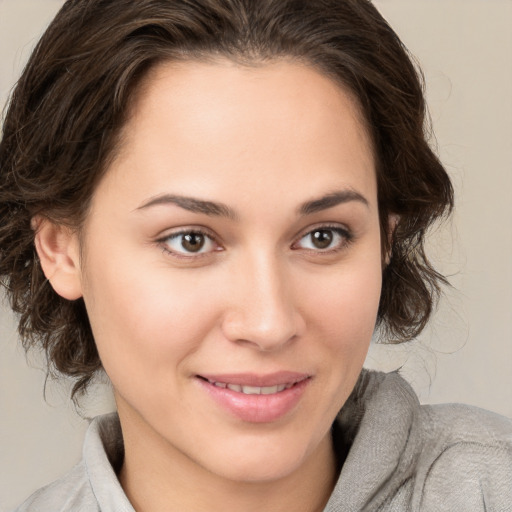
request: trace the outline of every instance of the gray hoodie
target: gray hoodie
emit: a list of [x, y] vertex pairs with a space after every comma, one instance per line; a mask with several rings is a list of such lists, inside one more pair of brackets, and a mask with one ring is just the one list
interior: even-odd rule
[[[512, 512], [512, 421], [490, 412], [464, 405], [420, 405], [412, 389], [397, 373], [386, 374], [364, 370], [355, 388], [333, 426], [333, 441], [339, 460], [344, 462], [336, 485], [324, 512], [384, 511], [389, 512], [480, 512]], [[82, 461], [65, 476], [33, 494], [16, 512], [134, 512], [115, 475], [124, 457], [119, 417], [114, 413], [94, 419], [86, 433]]]

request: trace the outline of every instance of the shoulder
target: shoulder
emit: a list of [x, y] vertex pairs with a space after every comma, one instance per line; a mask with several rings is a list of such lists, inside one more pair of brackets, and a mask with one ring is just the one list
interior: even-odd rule
[[342, 496], [343, 502], [350, 496], [356, 496], [357, 500], [350, 510], [402, 510], [428, 512], [479, 511], [492, 510], [498, 512], [512, 509], [512, 420], [482, 409], [461, 404], [421, 405], [410, 385], [396, 372], [389, 374], [363, 371], [354, 391], [338, 417], [338, 424], [349, 447], [338, 485], [336, 496]]
[[421, 406], [425, 444], [421, 457], [422, 476], [421, 481], [422, 510], [453, 510], [463, 506], [467, 510], [507, 510], [512, 502], [512, 420], [491, 412], [474, 407], [460, 404]]
[[61, 512], [73, 510], [88, 512], [95, 512], [99, 511], [98, 507], [88, 480], [83, 460], [64, 476], [60, 479], [38, 490], [13, 512]]
[[473, 406], [462, 404], [441, 404], [437, 405], [421, 405], [422, 412], [428, 420], [428, 426], [441, 436], [441, 442], [446, 443], [469, 442], [499, 446], [510, 449], [512, 441], [512, 420], [498, 414]]
[[121, 430], [117, 414], [111, 414], [95, 418], [90, 424], [85, 437], [83, 449], [83, 460], [68, 473], [60, 479], [37, 491], [14, 512], [60, 512], [77, 511], [84, 512], [115, 511], [134, 512], [117, 479], [116, 472], [122, 462], [124, 454]]

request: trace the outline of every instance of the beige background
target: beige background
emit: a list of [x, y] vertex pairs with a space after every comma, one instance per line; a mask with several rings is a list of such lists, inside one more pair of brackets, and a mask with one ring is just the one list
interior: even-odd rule
[[[512, 1], [506, 0], [375, 0], [377, 5], [421, 63], [426, 76], [428, 97], [440, 155], [453, 179], [457, 193], [457, 212], [451, 222], [437, 230], [430, 247], [439, 267], [451, 276], [454, 289], [449, 292], [431, 326], [422, 339], [407, 346], [373, 347], [367, 362], [369, 366], [389, 370], [402, 366], [402, 372], [413, 385], [424, 402], [464, 402], [487, 408], [512, 417], [512, 54]], [[88, 422], [79, 418], [66, 399], [67, 385], [49, 383], [46, 404], [43, 400], [44, 375], [35, 356], [28, 365], [16, 339], [14, 319], [5, 307], [0, 309], [0, 512], [7, 511], [38, 487], [58, 477], [79, 458], [83, 433]], [[0, 0], [0, 106], [4, 103], [31, 49], [47, 23], [63, 2], [59, 0]], [[107, 388], [97, 387], [86, 404], [85, 413], [90, 416], [113, 407]]]

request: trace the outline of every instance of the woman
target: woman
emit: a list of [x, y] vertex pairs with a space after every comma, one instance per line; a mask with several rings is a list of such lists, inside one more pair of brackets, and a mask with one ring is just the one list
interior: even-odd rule
[[423, 250], [424, 233], [434, 220], [449, 212], [453, 204], [451, 181], [424, 139], [424, 100], [417, 74], [398, 38], [372, 6], [366, 1], [112, 1], [68, 1], [39, 43], [13, 95], [0, 148], [1, 273], [14, 309], [20, 314], [20, 333], [26, 345], [45, 348], [51, 370], [75, 377], [74, 399], [84, 392], [94, 375], [104, 369], [113, 385], [118, 414], [95, 419], [86, 436], [83, 461], [59, 481], [33, 495], [19, 510], [260, 510], [486, 510], [506, 510], [511, 502], [511, 424], [506, 419], [461, 406], [422, 407], [401, 377], [361, 371], [374, 330], [394, 342], [412, 339], [425, 327], [443, 279], [430, 265]]

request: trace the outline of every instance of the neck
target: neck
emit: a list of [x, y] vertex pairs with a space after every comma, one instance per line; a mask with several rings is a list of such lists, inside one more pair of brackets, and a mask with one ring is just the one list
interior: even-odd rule
[[292, 473], [278, 479], [256, 482], [233, 481], [215, 474], [200, 466], [157, 434], [141, 419], [137, 424], [132, 421], [124, 421], [120, 414], [125, 446], [125, 458], [119, 476], [120, 482], [128, 498], [137, 512], [166, 512], [170, 510], [181, 510], [185, 512], [197, 512], [207, 510], [211, 512], [260, 512], [264, 503], [264, 509], [269, 512], [282, 512], [292, 510], [299, 512], [321, 512], [329, 498], [337, 478], [336, 460], [330, 434], [325, 437], [314, 452]]

